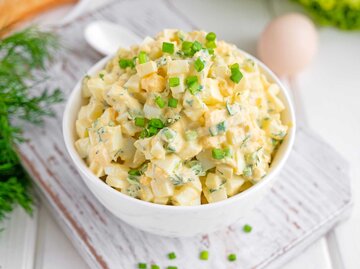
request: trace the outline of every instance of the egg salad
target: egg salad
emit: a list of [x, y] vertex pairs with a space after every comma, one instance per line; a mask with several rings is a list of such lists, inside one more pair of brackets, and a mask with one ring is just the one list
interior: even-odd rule
[[278, 96], [280, 89], [278, 85], [269, 81], [254, 61], [248, 58], [233, 45], [217, 40], [215, 32], [208, 33], [201, 31], [186, 32], [171, 29], [162, 31], [154, 38], [147, 37], [143, 42], [128, 49], [120, 49], [114, 58], [108, 62], [104, 69], [92, 76], [87, 76], [83, 79], [82, 92], [85, 102], [78, 113], [76, 123], [77, 139], [75, 146], [78, 152], [93, 173], [111, 187], [129, 196], [157, 204], [187, 206], [218, 202], [244, 191], [262, 179], [266, 175], [277, 148], [287, 134], [288, 128], [282, 121], [281, 112], [286, 108]]

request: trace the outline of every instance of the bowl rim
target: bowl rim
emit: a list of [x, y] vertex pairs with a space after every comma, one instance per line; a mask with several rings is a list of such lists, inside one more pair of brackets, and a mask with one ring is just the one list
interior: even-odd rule
[[[295, 138], [296, 128], [296, 120], [293, 102], [287, 89], [277, 76], [265, 64], [255, 57], [243, 50], [238, 49], [242, 54], [256, 62], [262, 70], [266, 72], [266, 76], [278, 85], [287, 103], [286, 108], [288, 110], [289, 122], [291, 122], [291, 126], [287, 135], [288, 143], [281, 157], [275, 167], [260, 181], [248, 189], [231, 197], [221, 201], [214, 203], [203, 204], [191, 206], [178, 206], [158, 204], [131, 197], [116, 190], [102, 181], [91, 172], [91, 171], [80, 156], [79, 156], [71, 139], [70, 124], [75, 125], [75, 122], [70, 122], [70, 114], [77, 96], [81, 90], [82, 80], [84, 78], [79, 79], [72, 91], [66, 103], [66, 106], [64, 111], [62, 124], [64, 141], [68, 152], [72, 160], [79, 171], [77, 171], [84, 174], [88, 179], [92, 181], [106, 192], [112, 192], [120, 198], [144, 207], [149, 207], [160, 210], [181, 211], [186, 211], [209, 210], [231, 204], [248, 196], [271, 183], [282, 168], [287, 160], [293, 147]], [[116, 53], [104, 57], [92, 66], [86, 73], [91, 75], [103, 68], [109, 60], [116, 56]], [[88, 185], [84, 178], [80, 175], [85, 184]], [[91, 192], [95, 193], [90, 187]]]

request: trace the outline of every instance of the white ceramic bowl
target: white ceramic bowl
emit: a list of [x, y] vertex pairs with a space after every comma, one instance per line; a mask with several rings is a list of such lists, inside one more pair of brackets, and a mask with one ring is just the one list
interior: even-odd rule
[[[293, 145], [295, 134], [295, 118], [293, 105], [287, 91], [277, 77], [262, 63], [257, 59], [247, 53], [243, 52], [245, 54], [256, 62], [270, 81], [276, 82], [281, 88], [280, 98], [285, 104], [286, 108], [282, 114], [282, 118], [285, 123], [291, 122], [292, 126], [283, 142], [280, 146], [271, 165], [270, 170], [266, 177], [257, 184], [245, 191], [221, 202], [196, 206], [172, 206], [155, 204], [136, 199], [121, 193], [112, 188], [103, 182], [92, 173], [78, 154], [74, 146], [76, 138], [75, 123], [79, 109], [84, 103], [81, 93], [81, 79], [76, 85], [67, 102], [63, 118], [63, 133], [67, 149], [84, 182], [104, 206], [116, 216], [122, 220], [135, 227], [154, 234], [175, 237], [192, 236], [215, 231], [226, 227], [234, 223], [254, 208], [254, 207], [269, 190], [277, 178], [276, 176], [283, 166], [287, 159]], [[88, 72], [89, 75], [93, 75], [104, 67], [107, 61], [115, 56], [109, 56], [96, 63]]]

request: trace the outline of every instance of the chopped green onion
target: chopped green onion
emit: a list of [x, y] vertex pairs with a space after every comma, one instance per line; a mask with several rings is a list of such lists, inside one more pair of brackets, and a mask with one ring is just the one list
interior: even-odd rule
[[140, 133], [139, 137], [141, 138], [145, 138], [148, 137], [148, 130], [147, 129], [143, 129]]
[[148, 131], [148, 137], [151, 137], [157, 134], [158, 132], [158, 128], [151, 126], [150, 126], [147, 131]]
[[223, 152], [224, 152], [224, 157], [231, 157], [232, 156], [232, 152], [230, 148], [225, 148]]
[[193, 48], [192, 50], [193, 42], [188, 41], [184, 41], [182, 44], [182, 51], [183, 51], [185, 56], [192, 56], [194, 53]]
[[147, 264], [145, 263], [139, 263], [138, 266], [139, 269], [146, 269], [147, 268]]
[[173, 98], [169, 98], [168, 102], [168, 106], [174, 108], [176, 108], [178, 103], [178, 99]]
[[194, 41], [194, 43], [192, 45], [192, 50], [195, 52], [200, 51], [202, 48], [202, 44], [200, 42], [196, 41]]
[[206, 36], [206, 40], [210, 41], [214, 41], [216, 38], [216, 34], [213, 32], [209, 32]]
[[179, 269], [175, 266], [168, 266], [167, 269]]
[[130, 169], [128, 172], [129, 175], [136, 176], [140, 176], [141, 174], [139, 170], [134, 169]]
[[176, 259], [176, 254], [173, 252], [172, 252], [168, 254], [168, 258], [171, 260]]
[[192, 130], [187, 130], [185, 133], [185, 137], [187, 141], [189, 141], [196, 140], [198, 135], [196, 131]]
[[228, 256], [228, 260], [231, 262], [236, 261], [237, 257], [236, 254], [231, 254], [229, 255]]
[[201, 251], [199, 256], [200, 260], [208, 260], [209, 256], [209, 252], [207, 251]]
[[125, 69], [127, 66], [128, 68], [128, 60], [124, 59], [120, 59], [119, 62], [119, 64], [120, 68]]
[[190, 76], [186, 78], [186, 85], [189, 86], [194, 83], [197, 82], [198, 82], [198, 77], [196, 76]]
[[138, 56], [139, 63], [142, 64], [147, 62], [148, 61], [148, 57], [146, 53], [147, 52], [141, 51]]
[[163, 98], [159, 96], [158, 95], [155, 99], [155, 103], [161, 108], [164, 108], [165, 106], [165, 102]]
[[200, 91], [201, 91], [202, 87], [198, 84], [198, 77], [196, 76], [190, 76], [186, 78], [186, 85], [187, 85], [189, 90], [191, 94], [195, 95], [196, 94]]
[[164, 123], [159, 119], [158, 118], [154, 118], [150, 120], [148, 125], [151, 127], [156, 127], [154, 128], [162, 129], [164, 127]]
[[151, 269], [159, 269], [161, 268], [157, 265], [153, 264], [152, 266], [151, 264]]
[[100, 79], [104, 80], [104, 74], [102, 73], [99, 74]]
[[162, 51], [167, 53], [172, 54], [174, 53], [174, 44], [172, 43], [167, 42], [163, 42], [162, 47]]
[[233, 69], [239, 69], [240, 68], [238, 63], [235, 63], [231, 65], [230, 67], [231, 71]]
[[214, 54], [214, 49], [213, 48], [209, 48], [207, 49], [209, 54], [212, 55]]
[[247, 177], [251, 177], [252, 175], [252, 167], [250, 166], [246, 166], [243, 171], [243, 175]]
[[243, 75], [240, 70], [239, 68], [239, 64], [236, 63], [234, 64], [230, 67], [231, 69], [231, 74], [230, 78], [233, 82], [238, 83], [239, 83], [243, 76]]
[[192, 95], [194, 95], [201, 91], [202, 87], [196, 82], [192, 83], [189, 87], [189, 90]]
[[252, 231], [252, 227], [250, 225], [246, 224], [243, 226], [243, 231], [246, 233], [250, 233]]
[[133, 68], [135, 65], [133, 61], [134, 60], [125, 59], [121, 59], [120, 58], [119, 63], [120, 68], [125, 69], [128, 67], [129, 67]]
[[135, 120], [135, 125], [140, 127], [144, 127], [145, 125], [145, 118], [141, 117], [136, 117]]
[[204, 69], [205, 65], [204, 60], [203, 62], [200, 58], [196, 58], [198, 59], [194, 62], [194, 67], [197, 72], [200, 72]]
[[216, 48], [217, 46], [216, 47], [216, 42], [214, 41], [209, 41], [206, 43], [206, 47], [212, 49]]
[[213, 149], [212, 150], [212, 157], [217, 160], [223, 159], [225, 156], [225, 154], [223, 150], [221, 149], [215, 148]]
[[171, 77], [173, 78], [169, 78], [169, 86], [171, 87], [175, 87], [180, 85], [180, 81], [179, 77]]
[[193, 45], [193, 42], [188, 41], [184, 41], [182, 44], [182, 50], [191, 49]]

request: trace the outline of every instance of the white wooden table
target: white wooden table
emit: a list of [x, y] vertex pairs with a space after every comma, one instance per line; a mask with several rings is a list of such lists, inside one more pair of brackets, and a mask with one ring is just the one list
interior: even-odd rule
[[[359, 195], [360, 183], [357, 179], [360, 177], [360, 139], [360, 108], [359, 104], [360, 90], [360, 56], [358, 52], [360, 45], [360, 33], [346, 33], [331, 29], [319, 29], [320, 39], [319, 52], [312, 66], [297, 77], [298, 89], [303, 99], [309, 125], [349, 161], [351, 167], [355, 200], [355, 205], [351, 219], [337, 227], [331, 235], [320, 240], [283, 268], [294, 269], [300, 268], [313, 269], [343, 269], [338, 265], [341, 260], [347, 269], [360, 268], [360, 205], [356, 200]], [[33, 268], [40, 269], [79, 268], [88, 268], [52, 218], [46, 208], [40, 204], [33, 220], [25, 216], [20, 208], [5, 222], [6, 231], [0, 234], [0, 250], [18, 258], [16, 262], [10, 263], [6, 269], [31, 268], [30, 264], [35, 264]], [[255, 54], [256, 40], [265, 25], [272, 17], [294, 8], [287, 0], [259, 1], [250, 1], [189, 0], [175, 1], [171, 3], [181, 12], [192, 19], [201, 28], [219, 33], [222, 38], [229, 41], [250, 52]], [[36, 237], [34, 249], [21, 243], [25, 240], [30, 243], [35, 235]]]

